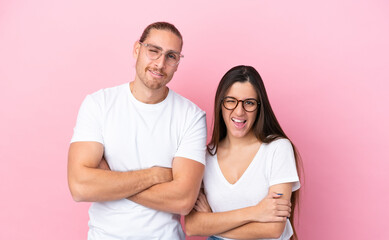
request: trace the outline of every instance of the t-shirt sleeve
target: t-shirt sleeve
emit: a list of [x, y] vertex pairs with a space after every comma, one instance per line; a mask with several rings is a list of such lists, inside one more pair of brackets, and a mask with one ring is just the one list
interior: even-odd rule
[[82, 104], [79, 111], [76, 124], [71, 142], [90, 141], [100, 142], [100, 143], [104, 144], [102, 132], [102, 110], [100, 105], [95, 101], [91, 95], [87, 95]]
[[206, 117], [204, 111], [196, 115], [188, 126], [188, 128], [185, 132], [183, 138], [180, 143], [177, 151], [174, 157], [182, 157], [194, 160], [201, 163], [205, 165], [206, 138], [207, 137], [206, 128]]
[[269, 182], [270, 186], [283, 183], [287, 183], [291, 182], [293, 183], [292, 190], [293, 192], [300, 188], [300, 184], [296, 166], [293, 148], [289, 140], [285, 139], [279, 139], [281, 140], [276, 140], [275, 145], [270, 172], [270, 180]]

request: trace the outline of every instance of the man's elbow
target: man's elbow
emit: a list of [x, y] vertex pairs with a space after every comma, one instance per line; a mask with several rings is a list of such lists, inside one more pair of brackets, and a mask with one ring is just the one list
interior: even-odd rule
[[76, 188], [75, 184], [69, 184], [69, 189], [72, 197], [75, 202], [83, 202], [83, 198], [81, 193], [77, 187]]
[[184, 197], [179, 203], [178, 205], [179, 209], [178, 210], [179, 214], [185, 216], [189, 214], [192, 210], [194, 206], [195, 202], [197, 198], [188, 197]]
[[88, 194], [85, 187], [78, 183], [73, 182], [69, 182], [69, 189], [73, 199], [76, 202], [88, 202]]
[[183, 201], [180, 207], [179, 212], [181, 215], [185, 216], [189, 214], [193, 208], [194, 204], [192, 201]]

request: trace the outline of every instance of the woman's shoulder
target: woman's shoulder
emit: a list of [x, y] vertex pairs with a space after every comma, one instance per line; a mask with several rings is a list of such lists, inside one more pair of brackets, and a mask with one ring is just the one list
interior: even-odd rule
[[267, 149], [275, 151], [277, 150], [288, 149], [292, 149], [292, 145], [289, 139], [285, 138], [276, 138], [276, 139], [270, 142], [271, 143], [266, 143], [264, 144]]
[[278, 138], [277, 138], [270, 143], [271, 144], [275, 146], [284, 145], [291, 145], [291, 143], [289, 139], [280, 137]]

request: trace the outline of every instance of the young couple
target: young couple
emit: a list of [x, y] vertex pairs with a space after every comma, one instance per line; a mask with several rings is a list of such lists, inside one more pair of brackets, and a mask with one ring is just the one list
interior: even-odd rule
[[[210, 236], [209, 239], [289, 239], [294, 237], [292, 221], [299, 187], [297, 151], [281, 128], [271, 108], [262, 79], [256, 70], [249, 66], [237, 66], [229, 70], [220, 81], [215, 98], [212, 138], [207, 147], [205, 113], [194, 104], [165, 86], [172, 79], [182, 57], [183, 39], [179, 31], [170, 23], [158, 22], [148, 26], [134, 46], [133, 55], [136, 60], [136, 75], [132, 82], [115, 87], [101, 90], [86, 97], [80, 109], [69, 151], [68, 168], [68, 183], [74, 200], [91, 202], [88, 239], [184, 239], [185, 235], [180, 224], [180, 214], [185, 216], [185, 228], [188, 235]], [[204, 187], [199, 193], [202, 181]]]

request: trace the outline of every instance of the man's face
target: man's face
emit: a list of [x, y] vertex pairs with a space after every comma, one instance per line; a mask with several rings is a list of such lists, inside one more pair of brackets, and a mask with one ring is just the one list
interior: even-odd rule
[[[151, 60], [146, 54], [147, 49], [143, 44], [142, 46], [138, 41], [134, 46], [133, 54], [136, 59], [136, 80], [140, 80], [147, 88], [152, 89], [159, 89], [165, 86], [172, 78], [174, 74], [178, 67], [178, 65], [172, 66], [166, 64], [166, 59], [164, 54], [157, 59]], [[171, 51], [181, 53], [181, 42], [180, 38], [173, 33], [167, 30], [163, 30], [151, 29], [148, 36], [143, 43], [155, 46], [162, 49], [164, 53]]]

